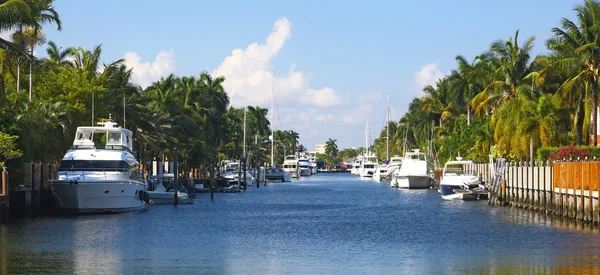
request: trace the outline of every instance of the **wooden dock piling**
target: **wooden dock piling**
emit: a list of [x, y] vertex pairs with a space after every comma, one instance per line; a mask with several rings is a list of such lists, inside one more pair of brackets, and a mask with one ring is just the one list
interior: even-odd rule
[[9, 194], [8, 193], [8, 173], [7, 171], [3, 171], [1, 172], [0, 193], [0, 213], [1, 217], [0, 217], [3, 222], [8, 222], [9, 217], [10, 213]]

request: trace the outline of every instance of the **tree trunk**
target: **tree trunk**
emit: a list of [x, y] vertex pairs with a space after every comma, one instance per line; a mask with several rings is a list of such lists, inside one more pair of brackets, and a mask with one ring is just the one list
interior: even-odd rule
[[17, 80], [16, 78], [17, 86], [17, 92], [21, 91], [20, 90], [20, 73], [21, 63], [21, 59], [19, 56], [17, 60], [18, 61], [17, 64]]
[[584, 109], [585, 104], [584, 100], [580, 100], [578, 104], [578, 108], [576, 116], [576, 126], [575, 124], [576, 130], [576, 144], [578, 145], [582, 145], [583, 143], [583, 132], [584, 120], [585, 116]]
[[31, 55], [30, 66], [29, 71], [30, 69], [29, 80], [29, 101], [32, 101], [32, 85], [33, 67], [33, 44], [31, 47]]
[[[214, 183], [215, 177], [214, 165], [214, 161], [210, 165], [210, 189], [211, 187], [210, 195], [211, 193], [210, 198], [213, 199], [214, 197]], [[213, 161], [214, 159], [213, 157]]]
[[593, 82], [591, 86], [592, 108], [591, 116], [590, 120], [592, 132], [592, 144], [593, 146], [597, 146], [597, 104], [596, 96], [597, 98], [595, 87], [595, 81]]
[[[5, 87], [4, 76], [2, 75], [0, 75], [0, 110], [4, 109], [4, 106], [7, 105], [7, 101], [5, 91]], [[1, 67], [4, 64], [0, 64]]]
[[468, 104], [467, 107], [467, 125], [470, 126], [471, 122], [471, 115], [470, 104]]

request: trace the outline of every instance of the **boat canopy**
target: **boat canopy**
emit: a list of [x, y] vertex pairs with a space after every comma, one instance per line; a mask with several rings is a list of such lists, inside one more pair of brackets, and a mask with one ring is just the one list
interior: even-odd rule
[[101, 135], [106, 135], [104, 141], [105, 145], [105, 149], [121, 149], [122, 146], [132, 151], [132, 132], [124, 128], [116, 127], [116, 123], [109, 119], [109, 120], [97, 123], [102, 126], [97, 127], [90, 126], [86, 127], [79, 127], [78, 126], [73, 144], [74, 147], [92, 147], [97, 148], [97, 147], [94, 141], [94, 135], [100, 134]]

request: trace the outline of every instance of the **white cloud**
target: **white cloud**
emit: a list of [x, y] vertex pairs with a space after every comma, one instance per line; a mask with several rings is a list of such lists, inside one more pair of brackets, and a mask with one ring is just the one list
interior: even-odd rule
[[359, 103], [355, 108], [351, 109], [351, 112], [344, 114], [342, 121], [346, 124], [361, 124], [365, 123], [365, 119], [370, 116], [375, 105], [381, 106], [385, 106], [385, 101], [381, 92], [377, 91], [368, 91], [367, 93], [361, 94], [358, 101]]
[[[235, 49], [211, 74], [215, 76], [225, 76], [224, 87], [230, 96], [232, 105], [237, 106], [243, 105], [245, 94], [245, 84], [247, 84], [249, 105], [268, 105], [270, 101], [272, 88], [274, 85], [276, 101], [279, 103], [299, 101], [306, 105], [323, 106], [331, 106], [339, 104], [339, 97], [333, 89], [327, 87], [317, 90], [310, 88], [308, 78], [304, 72], [296, 70], [295, 64], [290, 64], [287, 69], [275, 68], [275, 78], [273, 79], [272, 65], [273, 60], [291, 37], [291, 23], [285, 16], [275, 22], [272, 31], [263, 44], [253, 43], [242, 49]], [[308, 97], [317, 91], [325, 92], [314, 99]], [[327, 103], [323, 100], [332, 100]]]
[[132, 81], [138, 84], [143, 88], [145, 88], [161, 78], [167, 76], [175, 71], [175, 54], [173, 49], [160, 51], [154, 61], [155, 62], [142, 61], [142, 59], [136, 52], [127, 52], [124, 56], [126, 66], [132, 69]]
[[424, 66], [417, 72], [414, 75], [414, 79], [418, 86], [419, 90], [423, 88], [428, 85], [433, 85], [439, 79], [443, 77], [442, 73], [439, 69], [439, 61], [435, 61]]
[[300, 99], [300, 103], [307, 105], [312, 105], [320, 107], [329, 107], [339, 105], [341, 102], [341, 97], [336, 94], [334, 90], [328, 87], [324, 87], [324, 88], [317, 90], [312, 89], [308, 89], [305, 93]]

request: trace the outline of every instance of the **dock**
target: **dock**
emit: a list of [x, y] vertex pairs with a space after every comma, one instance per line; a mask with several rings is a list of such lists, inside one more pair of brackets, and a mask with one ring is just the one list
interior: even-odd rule
[[600, 205], [599, 201], [600, 183], [600, 161], [595, 160], [591, 161], [583, 160], [582, 161], [546, 162], [507, 162], [496, 176], [496, 182], [491, 175], [489, 164], [479, 164], [477, 169], [482, 177], [495, 182], [495, 186], [492, 186], [489, 204], [493, 206], [498, 205], [502, 206], [515, 207], [542, 213], [552, 216], [594, 224], [600, 224]]

